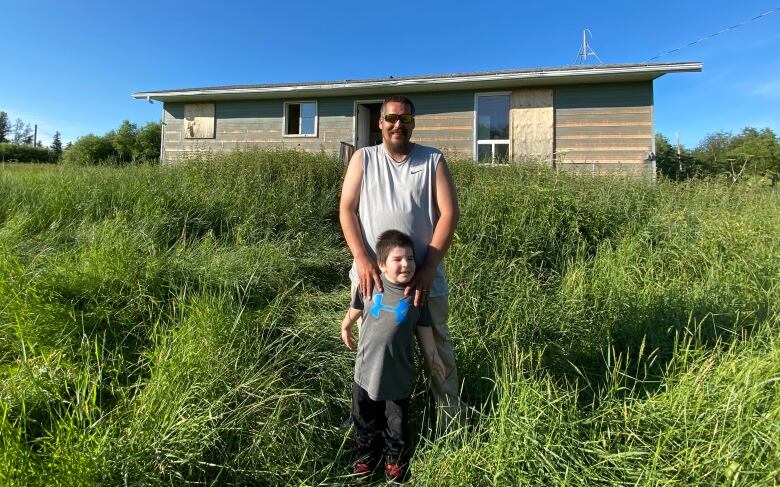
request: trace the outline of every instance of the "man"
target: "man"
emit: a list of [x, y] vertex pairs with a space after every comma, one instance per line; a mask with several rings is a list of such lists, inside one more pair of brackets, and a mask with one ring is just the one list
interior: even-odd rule
[[386, 99], [382, 106], [379, 124], [383, 139], [382, 144], [357, 150], [350, 161], [343, 184], [340, 205], [340, 220], [346, 242], [354, 258], [350, 275], [353, 291], [359, 289], [363, 296], [371, 296], [374, 287], [382, 289], [375, 248], [378, 236], [386, 230], [396, 229], [412, 237], [418, 270], [405, 289], [406, 293], [414, 292], [414, 305], [419, 306], [427, 302], [432, 316], [434, 336], [438, 352], [446, 368], [445, 380], [432, 377], [432, 390], [439, 410], [437, 428], [441, 433], [453, 421], [462, 422], [463, 412], [459, 396], [459, 383], [452, 344], [447, 327], [448, 311], [448, 289], [443, 266], [443, 258], [451, 242], [459, 217], [459, 211], [454, 182], [443, 155], [436, 149], [411, 142], [415, 112], [414, 104], [407, 97], [396, 96]]

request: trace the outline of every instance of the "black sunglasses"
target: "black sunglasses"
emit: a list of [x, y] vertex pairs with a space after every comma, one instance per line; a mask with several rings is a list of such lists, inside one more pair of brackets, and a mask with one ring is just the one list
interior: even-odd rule
[[414, 122], [414, 115], [410, 114], [386, 114], [383, 118], [387, 123], [393, 124], [400, 119], [402, 123], [408, 124]]

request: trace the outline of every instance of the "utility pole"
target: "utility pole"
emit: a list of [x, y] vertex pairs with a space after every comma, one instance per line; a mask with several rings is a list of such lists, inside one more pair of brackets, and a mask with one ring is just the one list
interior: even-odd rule
[[35, 124], [34, 129], [34, 136], [33, 147], [37, 147], [37, 124]]
[[679, 137], [679, 133], [675, 131], [676, 142], [677, 154], [678, 164], [678, 168], [679, 174], [682, 174], [683, 170], [682, 162], [681, 149]]

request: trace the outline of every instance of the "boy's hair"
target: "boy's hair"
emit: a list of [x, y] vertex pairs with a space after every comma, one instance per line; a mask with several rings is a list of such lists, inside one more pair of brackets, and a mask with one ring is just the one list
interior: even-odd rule
[[377, 258], [380, 263], [385, 263], [389, 254], [392, 249], [397, 247], [410, 248], [414, 255], [414, 247], [411, 238], [403, 232], [396, 230], [387, 230], [379, 236], [376, 246]]

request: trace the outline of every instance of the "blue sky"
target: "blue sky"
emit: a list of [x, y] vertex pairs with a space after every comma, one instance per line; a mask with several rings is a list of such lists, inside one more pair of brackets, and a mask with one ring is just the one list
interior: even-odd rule
[[[129, 98], [134, 91], [237, 84], [331, 80], [570, 65], [575, 62], [583, 28], [590, 28], [592, 47], [604, 63], [638, 63], [780, 6], [780, 1], [585, 1], [572, 2], [472, 1], [315, 2], [149, 1], [0, 1], [4, 43], [0, 89], [0, 109], [39, 127], [39, 135], [47, 145], [57, 129], [66, 141], [90, 133], [102, 134], [128, 119], [140, 125], [161, 119], [161, 105]], [[671, 138], [679, 131], [682, 144], [693, 147], [707, 134], [717, 131], [737, 132], [746, 126], [769, 127], [780, 134], [780, 11], [658, 60], [663, 61], [702, 61], [704, 72], [667, 75], [655, 81], [655, 129]]]

